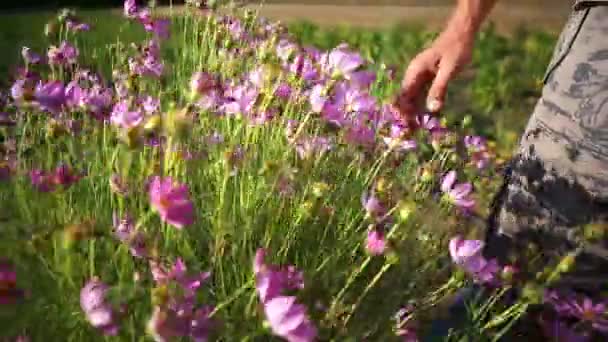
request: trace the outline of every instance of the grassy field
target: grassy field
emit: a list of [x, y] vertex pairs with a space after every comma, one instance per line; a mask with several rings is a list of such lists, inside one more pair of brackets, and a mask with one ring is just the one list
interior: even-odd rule
[[[499, 166], [510, 153], [538, 95], [545, 66], [550, 57], [556, 34], [519, 30], [507, 39], [488, 26], [480, 35], [472, 66], [451, 86], [447, 109], [438, 122], [420, 114], [421, 129], [407, 131], [389, 104], [398, 88], [399, 77], [408, 60], [434, 37], [434, 32], [402, 25], [380, 30], [347, 27], [321, 28], [309, 23], [290, 23], [287, 36], [280, 28], [257, 21], [254, 15], [240, 13], [232, 19], [186, 14], [170, 18], [170, 38], [164, 37], [164, 21], [128, 19], [104, 11], [80, 12], [79, 19], [93, 26], [88, 33], [67, 31], [67, 18], [51, 13], [0, 16], [1, 80], [12, 96], [3, 97], [0, 125], [0, 259], [0, 337], [28, 336], [32, 341], [169, 340], [177, 339], [235, 341], [398, 341], [424, 331], [430, 319], [439, 315], [439, 302], [467, 282], [488, 279], [466, 267], [467, 262], [483, 262], [493, 281], [508, 288], [509, 279], [475, 253], [457, 267], [451, 262], [447, 242], [460, 243], [456, 236], [479, 238], [479, 222], [486, 216], [487, 204], [500, 181]], [[493, 305], [474, 308], [467, 328], [451, 337], [485, 342], [501, 336], [532, 302], [528, 296], [512, 306]], [[50, 65], [35, 62], [35, 55], [21, 56], [23, 45], [44, 55], [51, 45]], [[71, 43], [80, 51], [77, 57], [62, 41]], [[55, 27], [44, 37], [46, 22]], [[335, 47], [345, 41], [351, 50]], [[527, 280], [535, 289], [544, 284]]]

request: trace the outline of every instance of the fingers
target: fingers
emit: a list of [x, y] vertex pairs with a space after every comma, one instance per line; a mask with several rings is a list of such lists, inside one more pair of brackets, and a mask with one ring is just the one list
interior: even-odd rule
[[431, 54], [423, 52], [410, 63], [405, 73], [402, 83], [402, 89], [397, 99], [396, 103], [401, 113], [405, 118], [410, 118], [417, 114], [418, 108], [422, 98], [424, 90], [433, 77], [435, 66]]
[[428, 111], [435, 113], [441, 110], [443, 106], [449, 81], [452, 79], [457, 70], [457, 64], [449, 61], [447, 62], [442, 62], [439, 67], [428, 93], [426, 105]]

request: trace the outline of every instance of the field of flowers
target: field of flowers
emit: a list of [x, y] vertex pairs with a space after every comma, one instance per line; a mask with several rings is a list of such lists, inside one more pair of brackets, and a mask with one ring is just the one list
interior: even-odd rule
[[[80, 17], [68, 10], [41, 20], [30, 14], [1, 22], [3, 91], [0, 106], [0, 337], [11, 341], [184, 340], [261, 341], [415, 341], [432, 318], [441, 316], [441, 301], [469, 282], [483, 283], [493, 289], [494, 296], [471, 311], [470, 325], [450, 338], [477, 341], [499, 339], [530, 305], [543, 301], [542, 286], [558, 276], [563, 267], [552, 267], [525, 283], [525, 296], [509, 307], [497, 300], [515, 281], [518, 268], [482, 258], [480, 236], [490, 197], [500, 182], [500, 170], [532, 108], [555, 36], [521, 31], [508, 40], [489, 29], [482, 32], [472, 68], [451, 88], [449, 109], [438, 118], [422, 112], [415, 121], [404, 122], [391, 104], [405, 62], [432, 37], [433, 33], [401, 27], [381, 32], [346, 29], [324, 30], [302, 23], [287, 29], [256, 17], [254, 13], [235, 10], [231, 15], [219, 15], [193, 7], [187, 14], [168, 19], [155, 17], [150, 9], [126, 0], [123, 18], [89, 13]], [[545, 325], [565, 329], [562, 320], [547, 320]], [[586, 320], [588, 312], [572, 310], [567, 314]]]

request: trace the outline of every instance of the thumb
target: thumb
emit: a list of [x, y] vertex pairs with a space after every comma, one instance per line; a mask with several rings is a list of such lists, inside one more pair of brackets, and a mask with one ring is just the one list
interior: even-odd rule
[[434, 113], [439, 111], [443, 107], [449, 81], [450, 81], [456, 72], [456, 64], [452, 63], [445, 63], [442, 65], [440, 65], [430, 88], [429, 89], [428, 95], [426, 103], [427, 110]]

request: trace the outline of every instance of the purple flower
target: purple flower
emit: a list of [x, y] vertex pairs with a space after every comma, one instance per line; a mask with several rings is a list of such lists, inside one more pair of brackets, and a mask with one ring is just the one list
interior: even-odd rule
[[253, 267], [256, 280], [256, 289], [261, 302], [265, 303], [276, 297], [281, 295], [288, 290], [295, 290], [304, 288], [303, 273], [291, 265], [287, 266], [280, 266], [265, 264], [266, 250], [261, 248], [256, 251]]
[[443, 179], [441, 185], [441, 190], [445, 195], [449, 202], [460, 208], [464, 210], [468, 210], [472, 209], [475, 204], [474, 200], [470, 198], [472, 191], [472, 185], [469, 183], [461, 183], [455, 184], [457, 175], [455, 171], [450, 171]]
[[111, 113], [110, 120], [113, 124], [119, 127], [126, 129], [131, 129], [138, 126], [142, 123], [144, 118], [143, 113], [139, 110], [130, 110], [128, 101], [124, 100], [116, 103]]
[[358, 71], [354, 72], [347, 76], [347, 78], [350, 82], [352, 86], [361, 89], [368, 89], [371, 85], [376, 79], [376, 74], [372, 71], [364, 70], [362, 71]]
[[155, 98], [150, 96], [146, 96], [140, 101], [142, 107], [144, 111], [147, 115], [152, 115], [159, 112], [160, 108], [160, 99]]
[[331, 150], [332, 146], [330, 139], [326, 137], [315, 136], [301, 139], [296, 145], [296, 151], [298, 155], [301, 159], [309, 159], [315, 157], [324, 153]]
[[153, 178], [150, 185], [149, 194], [152, 206], [159, 214], [162, 220], [174, 226], [179, 229], [194, 223], [194, 208], [192, 203], [189, 198], [188, 191], [188, 187], [184, 184], [178, 184], [170, 177], [161, 178], [157, 176]]
[[241, 86], [237, 86], [232, 88], [229, 88], [225, 95], [228, 101], [222, 105], [222, 112], [229, 115], [249, 115], [252, 111], [259, 94], [259, 90], [254, 87]]
[[118, 326], [116, 322], [117, 318], [114, 310], [111, 305], [107, 302], [107, 294], [109, 290], [108, 286], [97, 279], [90, 279], [81, 290], [80, 295], [80, 305], [87, 319], [92, 326], [100, 330], [106, 335], [115, 336], [118, 332]]
[[34, 93], [34, 97], [36, 101], [42, 110], [48, 111], [55, 114], [59, 112], [66, 101], [65, 92], [65, 87], [61, 81], [49, 81], [45, 83], [42, 82], [37, 85]]
[[138, 8], [136, 2], [136, 0], [125, 0], [123, 5], [124, 11], [124, 16], [128, 18], [134, 18], [137, 16], [138, 12]]
[[296, 303], [296, 298], [292, 296], [280, 296], [272, 299], [264, 304], [264, 311], [268, 322], [274, 334], [285, 339], [290, 342], [307, 342], [314, 341], [318, 332], [315, 327], [308, 317], [305, 306]]
[[358, 145], [366, 147], [372, 147], [375, 143], [375, 131], [372, 129], [363, 125], [353, 125], [346, 130], [344, 137], [345, 141], [349, 144]]
[[283, 62], [287, 62], [292, 54], [298, 50], [298, 45], [286, 39], [281, 39], [278, 43], [276, 49], [276, 54]]
[[341, 75], [346, 75], [350, 74], [356, 70], [363, 65], [364, 61], [362, 57], [357, 53], [348, 51], [342, 48], [336, 48], [329, 53], [327, 61], [328, 65], [327, 64], [330, 73], [337, 73]]
[[404, 134], [408, 131], [407, 127], [400, 123], [393, 123], [390, 127], [390, 131], [389, 136], [383, 138], [384, 143], [390, 148], [392, 148], [398, 151], [409, 151], [413, 150], [417, 148], [417, 144], [415, 140], [407, 139], [403, 139]]
[[324, 94], [324, 86], [320, 84], [314, 86], [311, 91], [309, 96], [309, 100], [311, 107], [312, 111], [316, 113], [321, 113], [323, 110], [329, 98]]
[[314, 64], [309, 58], [301, 54], [297, 54], [293, 61], [293, 62], [288, 65], [287, 68], [291, 73], [298, 77], [300, 77], [306, 81], [312, 81], [318, 77], [318, 72], [315, 68]]
[[465, 136], [464, 139], [464, 143], [466, 148], [473, 151], [474, 152], [486, 151], [487, 149], [487, 145], [486, 141], [483, 137], [477, 136]]
[[196, 72], [191, 76], [190, 86], [190, 90], [193, 94], [200, 95], [205, 94], [211, 90], [216, 88], [218, 84], [216, 78], [212, 74], [205, 72]]
[[159, 19], [153, 20], [142, 20], [145, 30], [152, 33], [159, 38], [164, 39], [168, 39], [170, 34], [169, 32], [170, 20], [166, 19]]
[[70, 19], [66, 20], [66, 28], [71, 31], [74, 32], [78, 32], [89, 31], [91, 27], [88, 23], [81, 22], [77, 20], [73, 19]]
[[113, 215], [113, 232], [115, 237], [120, 241], [126, 244], [129, 248], [130, 253], [135, 257], [140, 258], [146, 257], [148, 255], [147, 250], [146, 237], [142, 232], [137, 230], [131, 217], [126, 215], [120, 219], [115, 212]]
[[32, 65], [38, 64], [42, 62], [42, 56], [37, 53], [33, 51], [28, 47], [23, 47], [21, 53], [24, 60], [26, 64], [34, 64]]
[[433, 116], [434, 115], [428, 114], [424, 114], [416, 117], [416, 122], [418, 126], [430, 132], [434, 132], [441, 129], [442, 128], [438, 119]]
[[39, 169], [33, 169], [29, 174], [30, 180], [32, 184], [38, 191], [43, 192], [49, 192], [55, 189], [54, 183], [52, 182], [52, 178], [43, 171]]
[[366, 216], [374, 218], [382, 218], [386, 214], [387, 210], [382, 203], [379, 198], [372, 193], [364, 192], [361, 198], [362, 205], [366, 212]]
[[376, 256], [384, 254], [387, 246], [387, 242], [384, 235], [381, 231], [377, 230], [369, 230], [367, 236], [365, 246], [366, 251], [370, 254]]
[[78, 81], [75, 80], [68, 83], [64, 90], [65, 102], [66, 106], [67, 106], [71, 109], [76, 109], [80, 107], [83, 101], [83, 97], [85, 96], [85, 91], [80, 85]]
[[160, 306], [156, 307], [148, 325], [148, 330], [157, 341], [165, 341], [177, 337], [189, 337], [196, 341], [206, 341], [211, 330], [214, 325], [210, 315], [214, 308], [204, 305], [196, 305], [196, 292], [199, 288], [210, 276], [209, 271], [188, 276], [185, 263], [179, 257], [169, 270], [151, 259], [150, 266], [154, 280], [160, 285], [170, 289], [176, 289], [173, 285], [177, 285], [177, 292], [170, 290], [167, 301]]
[[261, 112], [259, 112], [249, 115], [249, 119], [250, 125], [254, 126], [258, 126], [263, 125], [274, 118], [276, 115], [276, 110], [271, 108]]
[[450, 239], [449, 248], [450, 255], [455, 264], [461, 267], [477, 281], [483, 283], [489, 283], [495, 280], [499, 268], [495, 259], [487, 260], [483, 257], [482, 252], [484, 244], [481, 240], [466, 240], [459, 236]]
[[111, 89], [103, 87], [98, 85], [94, 85], [94, 86], [88, 89], [81, 92], [79, 99], [80, 105], [86, 110], [90, 113], [97, 117], [107, 115], [107, 113], [112, 106], [113, 100], [113, 93]]
[[594, 304], [590, 298], [585, 297], [580, 301], [573, 301], [571, 305], [573, 309], [573, 316], [581, 320], [582, 321], [590, 323], [594, 329], [605, 333], [608, 332], [608, 313], [606, 305], [603, 303], [598, 303]]
[[172, 309], [158, 306], [155, 306], [153, 313], [147, 324], [147, 330], [157, 342], [163, 342], [170, 341], [178, 337], [183, 337], [188, 335], [191, 323], [188, 316], [187, 317], [185, 312], [179, 313]]
[[53, 177], [53, 182], [55, 185], [59, 185], [67, 188], [81, 179], [83, 175], [76, 174], [72, 168], [65, 164], [62, 164], [56, 168]]
[[40, 192], [51, 192], [56, 190], [59, 185], [66, 189], [68, 188], [82, 178], [82, 176], [75, 174], [71, 168], [64, 164], [62, 164], [51, 173], [38, 169], [31, 170], [29, 174], [32, 185]]
[[20, 289], [17, 288], [17, 274], [14, 266], [9, 260], [0, 259], [0, 305], [7, 305], [13, 303], [24, 296], [24, 292]]
[[59, 47], [51, 46], [47, 54], [49, 64], [54, 65], [62, 65], [75, 64], [79, 55], [78, 49], [69, 43], [63, 40]]
[[284, 82], [283, 82], [279, 84], [275, 90], [274, 95], [278, 98], [284, 100], [288, 100], [291, 96], [292, 92], [292, 88], [291, 87], [288, 83]]

